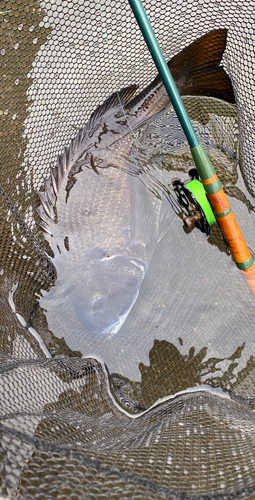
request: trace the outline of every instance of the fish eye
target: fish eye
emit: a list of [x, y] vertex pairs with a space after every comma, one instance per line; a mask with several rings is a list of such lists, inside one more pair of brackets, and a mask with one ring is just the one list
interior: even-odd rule
[[100, 311], [103, 308], [104, 304], [104, 300], [99, 296], [95, 298], [91, 301], [91, 308], [96, 312]]

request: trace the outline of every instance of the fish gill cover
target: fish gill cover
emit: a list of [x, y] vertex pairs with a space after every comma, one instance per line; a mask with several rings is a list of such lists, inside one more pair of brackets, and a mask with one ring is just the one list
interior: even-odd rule
[[[126, 2], [101, 2], [101, 13], [98, 2], [74, 1], [35, 2], [0, 2], [3, 101], [1, 105], [1, 243], [0, 295], [1, 359], [1, 435], [0, 494], [6, 498], [172, 498], [251, 498], [254, 493], [254, 306], [217, 225], [212, 226], [210, 237], [183, 224], [183, 212], [171, 184], [176, 177], [185, 182], [194, 165], [189, 148]], [[253, 29], [251, 2], [163, 3], [143, 2], [180, 89], [184, 87], [183, 100], [197, 133], [219, 176], [250, 247], [254, 249], [253, 208], [254, 204], [253, 121], [254, 84], [252, 75]], [[236, 106], [226, 70], [234, 88]], [[138, 85], [141, 93], [131, 98]], [[224, 70], [219, 68], [223, 51]]]

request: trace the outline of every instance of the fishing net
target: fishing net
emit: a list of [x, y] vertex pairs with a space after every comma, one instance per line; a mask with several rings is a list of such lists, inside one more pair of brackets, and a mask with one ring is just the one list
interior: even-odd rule
[[[1, 106], [0, 235], [0, 456], [0, 499], [87, 499], [147, 498], [218, 499], [255, 498], [255, 416], [254, 301], [233, 261], [218, 226], [213, 225], [208, 239], [198, 228], [189, 230], [178, 217], [158, 245], [136, 301], [120, 331], [110, 338], [94, 338], [83, 329], [69, 304], [44, 298], [56, 279], [48, 245], [44, 237], [36, 210], [40, 203], [38, 195], [57, 160], [99, 104], [115, 91], [132, 84], [145, 88], [157, 74], [127, 1], [99, 0], [0, 1]], [[206, 97], [184, 97], [184, 102], [197, 133], [215, 167], [249, 247], [255, 249], [253, 214], [255, 186], [254, 61], [254, 2], [241, 0], [224, 1], [204, 0], [148, 0], [143, 3], [167, 61], [195, 39], [212, 30], [228, 28], [227, 46], [223, 59], [224, 67], [231, 79], [237, 105]], [[173, 178], [188, 179], [188, 170], [194, 166], [187, 144], [171, 106], [166, 113], [140, 133], [140, 142], [155, 164], [162, 165], [169, 185]]]

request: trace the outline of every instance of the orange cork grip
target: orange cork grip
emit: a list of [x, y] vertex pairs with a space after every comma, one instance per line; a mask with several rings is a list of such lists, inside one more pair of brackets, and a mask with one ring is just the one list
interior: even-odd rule
[[[217, 193], [209, 195], [210, 194], [207, 195], [209, 200], [211, 203], [216, 214], [222, 213], [230, 208], [230, 206], [225, 194], [222, 188], [217, 192]], [[207, 183], [205, 180], [203, 183], [205, 186]]]
[[[251, 255], [232, 211], [226, 214], [228, 215], [217, 216], [217, 214], [221, 214], [229, 210], [230, 206], [222, 188], [216, 193], [208, 196], [209, 199], [214, 209], [217, 220], [226, 239], [227, 240], [233, 256], [236, 263], [241, 263], [250, 260]], [[248, 270], [241, 270], [242, 274], [254, 298], [255, 296], [255, 265], [253, 264]]]
[[[231, 210], [229, 214], [216, 218], [226, 239], [229, 245], [231, 251], [234, 258], [235, 262], [240, 263], [244, 262], [250, 259], [251, 255], [240, 230], [232, 211]], [[216, 193], [208, 196], [209, 199], [215, 211], [216, 215], [226, 211], [230, 208], [230, 206], [222, 188]]]

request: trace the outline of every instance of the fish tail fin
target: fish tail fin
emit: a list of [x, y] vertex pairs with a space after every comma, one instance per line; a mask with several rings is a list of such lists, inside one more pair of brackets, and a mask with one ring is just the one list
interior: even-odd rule
[[201, 95], [219, 98], [232, 103], [235, 102], [234, 94], [231, 82], [229, 77], [221, 66], [219, 66], [226, 46], [227, 29], [218, 29], [208, 33], [196, 40], [178, 54], [172, 58], [168, 64], [169, 68], [176, 83], [178, 89], [181, 95]]

